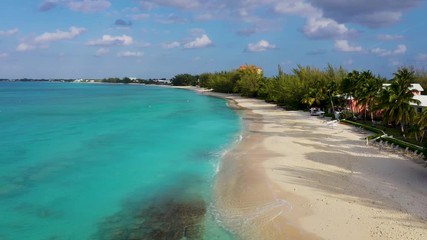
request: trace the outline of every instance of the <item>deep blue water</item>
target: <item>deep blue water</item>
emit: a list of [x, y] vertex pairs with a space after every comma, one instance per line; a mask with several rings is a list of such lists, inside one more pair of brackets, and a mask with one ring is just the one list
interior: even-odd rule
[[141, 85], [0, 82], [0, 217], [0, 239], [126, 239], [131, 237], [145, 239], [234, 239], [231, 235], [221, 227], [214, 215], [212, 207], [212, 187], [216, 169], [222, 153], [235, 140], [240, 129], [240, 121], [235, 112], [228, 108], [224, 100], [200, 95], [190, 91]]

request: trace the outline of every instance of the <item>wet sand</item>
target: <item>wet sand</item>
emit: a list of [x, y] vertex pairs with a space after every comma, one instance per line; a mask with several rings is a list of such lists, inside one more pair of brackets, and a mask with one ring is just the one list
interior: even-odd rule
[[215, 189], [216, 198], [215, 203], [221, 218], [225, 225], [242, 239], [408, 239], [427, 239], [427, 170], [422, 160], [415, 161], [398, 153], [366, 144], [365, 138], [368, 133], [353, 127], [341, 124], [333, 125], [318, 117], [311, 117], [308, 112], [294, 111], [285, 111], [278, 107], [260, 100], [243, 98], [239, 96], [206, 92], [195, 89], [202, 94], [207, 94], [228, 99], [243, 119], [244, 128], [241, 141], [237, 144], [225, 155], [217, 177]]

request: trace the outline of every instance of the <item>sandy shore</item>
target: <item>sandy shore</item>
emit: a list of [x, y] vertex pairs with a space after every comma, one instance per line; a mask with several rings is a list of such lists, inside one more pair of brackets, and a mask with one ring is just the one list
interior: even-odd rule
[[350, 126], [339, 124], [335, 126], [328, 125], [324, 120], [309, 116], [307, 112], [285, 111], [275, 106], [256, 99], [249, 99], [231, 95], [201, 92], [229, 99], [241, 116], [245, 127], [241, 141], [224, 158], [216, 183], [216, 206], [225, 225], [243, 239], [380, 239], [427, 239], [427, 171], [424, 164], [415, 162], [399, 154], [366, 144], [365, 139], [367, 133]]

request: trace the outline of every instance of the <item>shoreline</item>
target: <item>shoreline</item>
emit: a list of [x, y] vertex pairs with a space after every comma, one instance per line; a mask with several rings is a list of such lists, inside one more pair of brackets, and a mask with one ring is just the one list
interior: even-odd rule
[[366, 144], [365, 139], [367, 132], [345, 125], [330, 126], [320, 119], [300, 111], [286, 111], [276, 106], [257, 99], [251, 99], [229, 94], [215, 93], [200, 88], [186, 88], [204, 95], [223, 98], [235, 102], [231, 108], [236, 109], [243, 120], [242, 140], [225, 155], [222, 161], [215, 185], [215, 204], [223, 222], [234, 234], [243, 239], [421, 239], [427, 238], [427, 171], [424, 166], [398, 154]]

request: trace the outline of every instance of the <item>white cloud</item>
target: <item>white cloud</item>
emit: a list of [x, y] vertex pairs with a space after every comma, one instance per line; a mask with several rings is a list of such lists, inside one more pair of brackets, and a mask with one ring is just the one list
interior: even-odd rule
[[206, 34], [203, 34], [201, 37], [197, 38], [193, 41], [189, 42], [185, 44], [184, 43], [184, 48], [190, 49], [195, 48], [202, 48], [207, 47], [213, 44], [212, 43], [212, 42]]
[[39, 46], [26, 43], [21, 43], [17, 46], [16, 51], [23, 52], [33, 50], [37, 48], [39, 48]]
[[194, 28], [189, 30], [191, 35], [194, 36], [199, 36], [205, 34], [206, 31], [204, 29], [200, 28]]
[[262, 52], [267, 50], [276, 48], [276, 46], [272, 44], [265, 40], [262, 40], [255, 44], [249, 43], [246, 49], [247, 51], [252, 52]]
[[88, 45], [95, 46], [101, 46], [126, 45], [131, 45], [133, 42], [133, 38], [130, 36], [125, 35], [119, 36], [103, 35], [101, 39], [99, 39], [93, 40], [88, 42]]
[[52, 33], [48, 32], [44, 33], [43, 34], [36, 37], [35, 37], [34, 41], [37, 43], [54, 42], [52, 41], [67, 40], [72, 39], [78, 36], [85, 31], [85, 28], [81, 28], [72, 26], [73, 27], [70, 27], [68, 32], [66, 32], [58, 30], [57, 31]]
[[[334, 18], [326, 16], [322, 8], [317, 3], [318, 0], [314, 1], [302, 0], [238, 0], [234, 1], [220, 0], [206, 0], [204, 1], [198, 0], [139, 0], [140, 4], [150, 9], [158, 7], [168, 7], [192, 12], [195, 15], [193, 19], [200, 20], [225, 19], [229, 20], [232, 19], [249, 23], [253, 25], [252, 29], [256, 29], [270, 27], [280, 23], [283, 19], [277, 16], [274, 19], [265, 14], [273, 12], [278, 14], [300, 16], [307, 20], [302, 32], [309, 38], [328, 38], [345, 37], [356, 32], [355, 30], [347, 28], [344, 21], [339, 22]], [[158, 21], [164, 23], [184, 23], [190, 21], [187, 19], [183, 19], [181, 15], [179, 17], [173, 14], [168, 16], [158, 16]], [[245, 31], [240, 31], [239, 34], [247, 35], [252, 33]], [[260, 9], [269, 9], [266, 11], [260, 11]], [[335, 0], [327, 0], [334, 2]]]
[[336, 40], [335, 43], [335, 49], [342, 52], [359, 52], [363, 51], [363, 48], [360, 46], [350, 46], [350, 45], [347, 40]]
[[45, 0], [39, 7], [39, 11], [45, 12], [51, 10], [57, 6], [58, 2], [57, 0]]
[[354, 16], [352, 20], [358, 23], [374, 28], [384, 27], [389, 25], [400, 21], [402, 14], [399, 9], [398, 11], [380, 11], [369, 13], [363, 13], [359, 15], [355, 16]]
[[138, 52], [126, 51], [124, 52], [118, 53], [118, 56], [121, 57], [140, 57], [144, 56], [144, 53], [142, 52]]
[[139, 1], [139, 5], [141, 9], [146, 10], [152, 10], [155, 6], [155, 4], [151, 2], [147, 1]]
[[378, 40], [387, 41], [401, 40], [405, 37], [402, 35], [395, 35], [385, 34], [381, 34], [377, 36], [377, 38]]
[[239, 16], [242, 17], [247, 17], [251, 14], [248, 12], [248, 9], [242, 8], [237, 11]]
[[16, 51], [26, 51], [34, 49], [34, 46], [32, 46], [28, 44], [24, 43], [21, 43], [17, 46]]
[[165, 16], [163, 15], [157, 15], [156, 17], [156, 21], [160, 23], [167, 24], [181, 24], [185, 23], [189, 21], [187, 18], [182, 17], [175, 14], [170, 14]]
[[421, 0], [386, 0], [388, 1], [380, 0], [311, 0], [312, 5], [320, 9], [322, 9], [324, 17], [332, 18], [340, 22], [348, 22], [362, 24], [368, 27], [375, 28], [387, 26], [399, 22], [403, 13], [409, 9], [419, 7]]
[[110, 7], [111, 3], [107, 0], [82, 0], [78, 1], [74, 0], [68, 3], [68, 7], [72, 10], [74, 11], [85, 12], [98, 12], [106, 9]]
[[316, 5], [316, 2], [307, 2], [304, 0], [278, 0], [272, 2], [275, 3], [274, 8], [275, 13], [290, 15], [294, 15], [302, 17], [306, 19], [306, 23], [302, 30], [305, 35], [310, 38], [329, 38], [344, 37], [356, 32], [355, 30], [348, 29], [345, 24], [337, 22], [335, 19], [325, 16], [324, 11]]
[[397, 46], [396, 49], [392, 50], [388, 50], [379, 48], [376, 48], [371, 50], [372, 52], [373, 53], [379, 56], [387, 56], [400, 55], [405, 54], [407, 49], [406, 45], [401, 44]]
[[406, 45], [400, 44], [402, 45], [398, 45], [397, 47], [393, 52], [393, 54], [398, 55], [405, 54], [407, 49]]
[[4, 31], [0, 30], [0, 36], [11, 36], [16, 34], [17, 32], [18, 34], [19, 29], [17, 28], [13, 28], [15, 29], [12, 29]]
[[183, 9], [195, 9], [200, 7], [203, 3], [203, 1], [199, 2], [199, 0], [153, 0], [149, 1], [140, 1], [141, 6], [146, 9], [152, 9], [155, 5], [159, 5], [163, 6], [176, 8]]
[[296, 0], [292, 1], [281, 1], [277, 3], [274, 7], [274, 11], [278, 13], [295, 15], [307, 17], [314, 17], [318, 18], [322, 17], [323, 14], [321, 10], [312, 6], [311, 4], [300, 0]]
[[100, 50], [99, 48], [95, 54], [95, 56], [101, 56], [105, 55], [109, 53], [109, 49], [105, 48], [100, 48]]
[[168, 49], [177, 48], [181, 46], [181, 45], [182, 44], [177, 41], [172, 41], [174, 42], [166, 43], [162, 44], [162, 47], [166, 49]]
[[0, 59], [3, 59], [8, 57], [10, 55], [6, 53], [0, 53]]
[[28, 41], [21, 42], [17, 47], [16, 50], [17, 51], [23, 52], [41, 48], [47, 48], [49, 42], [52, 42], [64, 40], [69, 40], [74, 38], [78, 36], [85, 31], [85, 28], [81, 28], [73, 26], [68, 29], [70, 30], [66, 32], [58, 30], [55, 32], [46, 32]]
[[350, 34], [351, 32], [344, 24], [340, 24], [338, 23], [334, 20], [329, 18], [325, 18], [321, 17], [322, 18], [308, 18], [305, 27], [304, 25], [303, 31], [307, 37], [314, 38], [327, 38], [343, 36]]
[[419, 7], [421, 0], [314, 0], [214, 0], [138, 0], [141, 9], [149, 10], [155, 8], [162, 8], [180, 10], [184, 10], [193, 14], [195, 20], [230, 19], [241, 21], [250, 22], [257, 25], [264, 23], [271, 25], [273, 23], [281, 24], [283, 19], [278, 17], [267, 16], [272, 13], [299, 16], [306, 19], [311, 18], [318, 19], [322, 18], [331, 19], [340, 24], [357, 24], [374, 28], [388, 26], [399, 22], [406, 10]]

